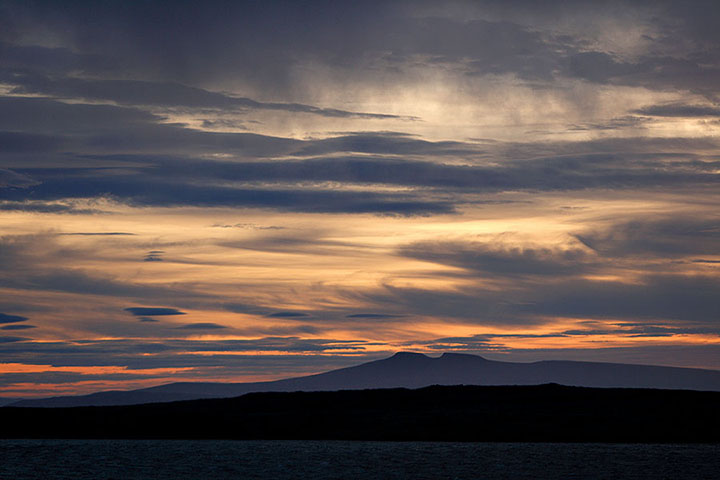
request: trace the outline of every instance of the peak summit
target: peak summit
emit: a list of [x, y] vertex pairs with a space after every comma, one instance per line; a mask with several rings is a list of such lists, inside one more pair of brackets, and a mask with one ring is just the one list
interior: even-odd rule
[[401, 351], [394, 354], [391, 358], [418, 358], [423, 357], [427, 358], [427, 356], [421, 353], [411, 352], [405, 352]]

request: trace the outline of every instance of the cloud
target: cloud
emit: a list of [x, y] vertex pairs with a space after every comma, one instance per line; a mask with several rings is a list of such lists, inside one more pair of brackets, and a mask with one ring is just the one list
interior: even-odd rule
[[306, 313], [301, 312], [285, 311], [279, 312], [274, 312], [265, 316], [272, 318], [292, 318], [306, 317], [310, 316]]
[[[37, 184], [37, 181], [36, 181], [27, 175], [21, 174], [8, 169], [0, 169], [0, 188], [6, 188], [10, 187], [21, 188]], [[2, 134], [0, 131], [0, 143], [2, 140]]]
[[3, 58], [3, 66], [10, 71], [20, 72], [35, 71], [58, 75], [68, 74], [80, 70], [93, 70], [97, 72], [105, 71], [113, 65], [104, 55], [82, 54], [63, 47], [48, 47], [36, 45], [24, 45], [11, 43], [10, 38], [5, 41], [0, 40], [0, 52]]
[[[582, 318], [623, 320], [667, 321], [680, 326], [692, 323], [703, 328], [717, 328], [716, 322], [720, 315], [720, 306], [716, 300], [720, 294], [720, 281], [717, 276], [661, 273], [647, 273], [633, 282], [562, 277], [520, 282], [499, 278], [478, 276], [478, 281], [468, 286], [448, 290], [428, 289], [385, 285], [380, 290], [347, 293], [348, 298], [373, 304], [380, 308], [392, 308], [413, 316], [458, 319], [478, 325], [506, 327], [517, 325], [542, 325], [559, 318], [575, 319]], [[488, 285], [479, 280], [492, 280]]]
[[26, 342], [24, 341], [32, 340], [29, 338], [21, 337], [7, 336], [0, 336], [0, 344], [7, 343]]
[[25, 317], [17, 315], [13, 315], [2, 313], [0, 313], [0, 324], [14, 323], [27, 321], [28, 319], [29, 318]]
[[[13, 179], [26, 178], [22, 188], [0, 189], [0, 209], [8, 210], [65, 213], [78, 213], [72, 203], [84, 199], [111, 199], [133, 206], [171, 207], [176, 206], [261, 208], [292, 212], [393, 214], [406, 216], [452, 214], [467, 200], [477, 205], [481, 200], [463, 195], [521, 191], [553, 191], [671, 187], [712, 186], [720, 182], [715, 172], [718, 162], [698, 158], [699, 153], [717, 148], [717, 141], [710, 137], [699, 139], [669, 138], [610, 138], [582, 142], [502, 143], [491, 146], [462, 142], [432, 142], [396, 132], [368, 132], [317, 139], [299, 140], [246, 133], [218, 133], [197, 131], [174, 124], [162, 124], [160, 117], [135, 109], [106, 105], [72, 105], [41, 98], [0, 98], [0, 106], [8, 107], [8, 115], [0, 118], [13, 128], [32, 131], [46, 130], [67, 139], [67, 152], [57, 151], [54, 168], [12, 171]], [[213, 153], [244, 158], [231, 161], [212, 161], [202, 157]], [[469, 164], [444, 163], [459, 155], [477, 159]], [[377, 191], [372, 185], [412, 187], [418, 188]], [[27, 155], [17, 158], [31, 166], [38, 156]], [[326, 188], [336, 182], [362, 188]], [[297, 158], [257, 161], [289, 154]], [[487, 162], [487, 155], [497, 156], [497, 161]]]
[[637, 114], [661, 117], [720, 117], [720, 107], [713, 105], [691, 105], [675, 103], [671, 104], [653, 105], [632, 111]]
[[629, 284], [618, 282], [586, 281], [563, 282], [549, 287], [537, 289], [528, 299], [533, 302], [522, 310], [540, 315], [553, 315], [571, 318], [585, 317], [598, 318], [639, 319], [668, 319], [679, 323], [690, 322], [699, 322], [711, 325], [720, 317], [720, 306], [715, 299], [720, 295], [720, 282], [717, 277], [698, 275], [664, 274], [646, 274], [639, 283]]
[[[642, 3], [618, 2], [543, 3], [453, 2], [441, 9], [431, 2], [373, 1], [370, 6], [321, 2], [311, 9], [287, 3], [268, 3], [250, 8], [245, 5], [191, 5], [169, 18], [158, 4], [119, 7], [112, 4], [93, 7], [92, 14], [80, 5], [59, 9], [51, 5], [14, 3], [7, 8], [5, 31], [30, 33], [55, 39], [56, 49], [25, 45], [8, 34], [1, 48], [8, 68], [21, 72], [39, 72], [54, 79], [57, 84], [33, 78], [26, 88], [51, 90], [66, 95], [81, 89], [94, 96], [122, 101], [142, 101], [144, 88], [155, 93], [149, 101], [180, 102], [193, 105], [212, 105], [228, 102], [221, 93], [204, 90], [200, 86], [221, 84], [230, 77], [243, 88], [285, 98], [300, 90], [297, 73], [312, 68], [341, 76], [393, 78], [416, 75], [419, 67], [445, 71], [467, 77], [510, 75], [536, 85], [568, 77], [594, 82], [642, 85], [652, 89], [675, 88], [714, 91], [717, 34], [712, 30], [719, 13], [711, 1], [690, 9], [681, 2]], [[128, 85], [102, 84], [102, 80], [126, 79]], [[279, 102], [286, 108], [292, 108], [293, 102]], [[141, 88], [142, 81], [156, 85]], [[284, 18], [280, 29], [276, 18]], [[169, 93], [158, 91], [163, 84]]]
[[[538, 31], [510, 22], [463, 18], [459, 20], [424, 14], [425, 6], [407, 5], [403, 2], [372, 2], [371, 6], [322, 2], [310, 10], [291, 4], [265, 4], [261, 6], [223, 5], [221, 16], [214, 6], [192, 5], [170, 19], [157, 5], [115, 7], [111, 5], [97, 7], [90, 16], [82, 7], [72, 7], [62, 10], [45, 5], [12, 5], [11, 29], [34, 31], [39, 28], [54, 33], [57, 39], [73, 47], [72, 54], [69, 49], [23, 50], [17, 46], [8, 47], [15, 69], [52, 69], [58, 72], [69, 71], [71, 67], [90, 73], [120, 76], [170, 79], [190, 84], [219, 80], [225, 75], [257, 88], [264, 86], [270, 92], [283, 92], [290, 89], [294, 70], [311, 59], [339, 69], [343, 67], [361, 72], [360, 67], [377, 66], [391, 51], [395, 63], [406, 64], [417, 58], [437, 58], [458, 61], [469, 58], [477, 64], [473, 68], [489, 73], [515, 72], [529, 78], [539, 78], [549, 75], [553, 66], [543, 56], [551, 56], [557, 45], [549, 44]], [[97, 52], [104, 54], [106, 62], [100, 64], [88, 54]], [[211, 101], [196, 93], [187, 97]], [[283, 18], [282, 29], [277, 28], [276, 18]], [[115, 33], [111, 39], [105, 34], [108, 30]], [[213, 25], [212, 32], [206, 30], [205, 25]], [[194, 31], [192, 42], [186, 35]]]
[[[62, 137], [29, 133], [0, 131], [0, 153], [4, 154], [25, 153], [36, 154], [56, 151], [63, 147]], [[4, 178], [9, 175], [1, 170], [0, 173]], [[2, 183], [6, 183], [5, 179]]]
[[272, 225], [266, 226], [262, 225], [258, 225], [251, 223], [246, 223], [226, 224], [219, 223], [211, 225], [214, 228], [234, 228], [252, 230], [282, 230], [286, 227]]
[[603, 229], [593, 230], [576, 235], [577, 240], [602, 255], [610, 257], [641, 256], [676, 257], [691, 255], [713, 255], [720, 254], [720, 221], [712, 217], [700, 217], [690, 218], [678, 215], [640, 218], [624, 222], [620, 222]]
[[[715, 185], [720, 181], [713, 172], [714, 164], [710, 162], [680, 161], [647, 167], [650, 163], [643, 159], [628, 162], [622, 155], [590, 156], [577, 155], [545, 158], [489, 167], [477, 167], [434, 164], [430, 162], [382, 159], [330, 159], [289, 162], [277, 161], [269, 164], [236, 162], [230, 163], [190, 160], [162, 161], [144, 174], [109, 175], [103, 171], [88, 171], [84, 178], [72, 178], [58, 172], [45, 174], [40, 184], [19, 190], [0, 190], [0, 200], [23, 202], [30, 198], [45, 202], [65, 202], [88, 198], [110, 198], [136, 206], [174, 206], [270, 208], [281, 211], [300, 211], [324, 213], [370, 213], [408, 215], [446, 214], [455, 212], [456, 204], [462, 204], [466, 193], [494, 193], [506, 191], [561, 191], [597, 188], [623, 189], [665, 186], [681, 187]], [[337, 182], [428, 187], [427, 191], [381, 192], [357, 190], [330, 190], [309, 185], [307, 182]], [[263, 185], [284, 183], [285, 188], [269, 188]], [[439, 189], [454, 194], [442, 196]], [[12, 208], [29, 209], [24, 204]], [[226, 182], [236, 182], [232, 187]], [[483, 201], [473, 200], [474, 205]]]
[[720, 369], [720, 344], [673, 344], [671, 345], [641, 345], [610, 347], [602, 346], [591, 348], [485, 348], [481, 345], [477, 346], [469, 346], [463, 351], [483, 355], [491, 359], [497, 360], [527, 362], [549, 360], [563, 360], [588, 361], [655, 365], [678, 366]]
[[163, 260], [162, 255], [166, 252], [158, 250], [154, 250], [148, 252], [143, 259], [143, 261], [148, 262], [164, 261]]
[[563, 72], [567, 76], [580, 78], [593, 83], [635, 86], [658, 90], [669, 89], [687, 90], [711, 97], [717, 95], [717, 79], [720, 74], [720, 69], [711, 63], [717, 55], [690, 48], [684, 52], [685, 57], [665, 54], [661, 52], [640, 55], [632, 61], [625, 60], [609, 53], [600, 51], [590, 51], [574, 53], [562, 60]]
[[25, 212], [49, 214], [66, 214], [89, 215], [106, 213], [99, 209], [89, 208], [83, 208], [69, 203], [42, 202], [30, 201], [7, 202], [0, 201], [0, 211], [8, 211]]
[[177, 300], [190, 301], [214, 296], [196, 291], [190, 286], [177, 283], [165, 286], [161, 285], [145, 284], [134, 279], [129, 279], [111, 275], [109, 271], [100, 273], [95, 269], [86, 269], [75, 266], [88, 257], [88, 246], [73, 246], [64, 242], [59, 242], [56, 233], [31, 235], [11, 235], [0, 238], [0, 288], [18, 289], [30, 295], [34, 292], [47, 291], [74, 294], [119, 297], [134, 301], [173, 302]]
[[159, 307], [131, 307], [123, 309], [135, 316], [139, 316], [143, 317], [150, 316], [162, 316], [181, 315], [185, 315], [186, 313], [179, 310], [173, 308]]
[[10, 324], [12, 325], [7, 325], [0, 327], [0, 330], [21, 330], [37, 328], [33, 325], [21, 324]]
[[268, 110], [311, 114], [334, 118], [387, 119], [412, 120], [417, 118], [390, 114], [358, 112], [329, 108], [324, 108], [296, 103], [262, 102], [245, 97], [233, 96], [171, 82], [155, 82], [135, 80], [93, 80], [69, 77], [58, 79], [52, 79], [46, 76], [25, 74], [8, 76], [5, 81], [15, 85], [11, 93], [21, 94], [41, 94], [59, 98], [113, 101], [120, 105], [139, 106], [184, 107], [201, 109], [246, 110]]
[[224, 329], [228, 327], [219, 324], [206, 322], [196, 323], [186, 324], [176, 328], [178, 329], [201, 330], [205, 330]]
[[[117, 381], [119, 385], [134, 385], [130, 380], [140, 378], [148, 380], [157, 379], [155, 383], [176, 381], [181, 377], [190, 381], [201, 381], [208, 378], [238, 378], [263, 375], [276, 376], [280, 369], [290, 376], [305, 375], [353, 365], [366, 360], [375, 360], [389, 355], [385, 352], [366, 354], [362, 342], [337, 343], [334, 339], [303, 340], [293, 337], [268, 337], [253, 340], [233, 341], [206, 341], [166, 340], [161, 343], [147, 343], [128, 340], [61, 342], [0, 343], [0, 355], [9, 362], [36, 365], [45, 371], [35, 373], [13, 374], [4, 378], [9, 382], [50, 384], [100, 380], [105, 382]], [[54, 367], [77, 368], [81, 371], [86, 366], [121, 367], [121, 372], [104, 374], [57, 371]], [[179, 369], [188, 369], [182, 372], [156, 372], [151, 369]], [[226, 354], [207, 355], [206, 352], [224, 352], [230, 352]], [[34, 385], [35, 393], [42, 390], [42, 385]], [[17, 385], [18, 392], [28, 390]], [[264, 351], [264, 355], [257, 355], [256, 351]], [[333, 354], [340, 349], [342, 354]], [[193, 352], [204, 352], [200, 356]], [[138, 355], [142, 352], [151, 355]]]
[[42, 271], [27, 271], [20, 275], [0, 277], [0, 285], [9, 288], [18, 288], [28, 290], [43, 290], [82, 294], [113, 296], [131, 298], [137, 298], [190, 297], [200, 295], [177, 287], [169, 288], [158, 286], [151, 286], [138, 283], [126, 282], [110, 277], [97, 276], [93, 273], [89, 273], [79, 270], [57, 269], [48, 268]]
[[713, 335], [720, 336], [720, 328], [694, 327], [679, 327], [649, 324], [635, 323], [621, 323], [616, 325], [617, 328], [609, 329], [583, 329], [567, 330], [561, 333], [567, 336], [592, 336], [601, 335], [637, 337], [669, 337], [677, 335]]
[[495, 275], [533, 275], [562, 276], [586, 273], [595, 268], [594, 261], [584, 249], [576, 248], [556, 249], [528, 246], [503, 245], [498, 240], [484, 242], [474, 241], [419, 242], [402, 247], [398, 253], [403, 256], [420, 260], [457, 267], [467, 270]]
[[60, 233], [57, 235], [72, 236], [132, 236], [137, 235], [133, 233], [121, 232], [72, 232], [70, 233]]
[[439, 351], [475, 351], [479, 350], [488, 351], [508, 351], [512, 349], [496, 341], [499, 339], [516, 338], [524, 339], [535, 338], [563, 338], [569, 336], [564, 334], [556, 333], [554, 334], [478, 334], [469, 336], [457, 337], [448, 337], [433, 339], [428, 341], [412, 342], [407, 345], [421, 345], [432, 350]]
[[319, 190], [299, 188], [293, 189], [241, 188], [196, 185], [184, 182], [170, 183], [164, 180], [145, 177], [107, 178], [100, 177], [81, 181], [65, 178], [59, 175], [46, 181], [27, 194], [15, 192], [0, 192], [0, 197], [17, 199], [27, 196], [47, 200], [90, 198], [112, 198], [137, 207], [149, 206], [164, 207], [181, 206], [267, 208], [282, 211], [298, 212], [395, 214], [404, 216], [450, 214], [455, 213], [454, 206], [443, 200], [423, 200], [412, 194]]
[[[4, 111], [0, 118], [0, 129], [20, 133], [27, 132], [37, 135], [51, 135], [62, 139], [66, 133], [84, 136], [94, 134], [106, 134], [114, 130], [121, 132], [129, 132], [141, 126], [151, 125], [160, 118], [150, 113], [136, 109], [109, 105], [69, 104], [49, 99], [40, 98], [0, 96], [0, 110]], [[56, 147], [63, 145], [67, 148], [73, 146], [78, 147], [77, 143], [57, 142]]]

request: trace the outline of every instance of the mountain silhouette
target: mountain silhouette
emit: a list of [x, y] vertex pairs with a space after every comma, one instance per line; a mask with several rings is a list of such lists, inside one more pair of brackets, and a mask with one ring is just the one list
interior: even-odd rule
[[10, 404], [15, 407], [62, 407], [128, 405], [198, 399], [234, 397], [253, 392], [327, 391], [392, 388], [419, 388], [434, 385], [536, 385], [552, 383], [570, 386], [672, 389], [720, 391], [720, 371], [686, 368], [608, 363], [568, 361], [542, 361], [530, 363], [519, 363], [488, 360], [477, 355], [446, 353], [436, 358], [417, 353], [400, 352], [388, 358], [314, 375], [267, 382], [242, 383], [180, 382], [137, 390], [100, 392], [81, 396], [64, 396], [39, 399], [27, 399]]

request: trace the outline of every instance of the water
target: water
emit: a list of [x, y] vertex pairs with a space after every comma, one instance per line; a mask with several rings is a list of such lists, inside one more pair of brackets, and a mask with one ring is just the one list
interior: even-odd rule
[[245, 441], [121, 440], [0, 440], [0, 480], [43, 479], [105, 479], [109, 480], [162, 479], [182, 480], [187, 479], [351, 479], [570, 479], [713, 479], [720, 478], [720, 445], [662, 445], [479, 443], [301, 441]]

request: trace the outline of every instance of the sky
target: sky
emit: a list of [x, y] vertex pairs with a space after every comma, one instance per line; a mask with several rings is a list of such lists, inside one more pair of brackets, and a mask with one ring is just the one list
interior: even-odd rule
[[57, 2], [0, 0], [0, 397], [26, 397], [136, 388], [178, 381], [261, 381], [315, 373], [389, 356], [396, 351], [471, 353], [506, 362], [565, 359], [720, 369], [720, 17], [720, 4], [714, 1], [377, 1], [349, 2], [132, 1]]

